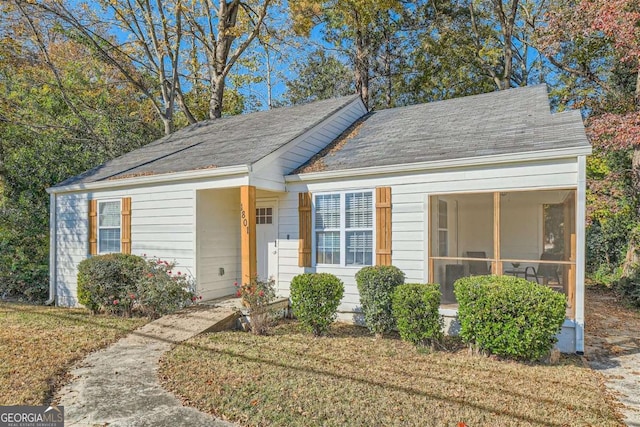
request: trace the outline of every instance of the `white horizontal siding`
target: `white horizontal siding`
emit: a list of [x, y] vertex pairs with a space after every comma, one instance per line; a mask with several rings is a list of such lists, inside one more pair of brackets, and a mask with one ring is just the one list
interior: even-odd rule
[[88, 256], [88, 198], [86, 194], [70, 194], [68, 195], [57, 195], [56, 200], [56, 246], [55, 250], [56, 280], [56, 288], [57, 304], [65, 306], [77, 306], [77, 296], [76, 292], [77, 280], [77, 265]]
[[104, 200], [131, 197], [132, 201], [131, 227], [132, 253], [176, 262], [176, 271], [194, 274], [194, 191], [185, 184], [180, 185], [158, 186], [118, 190], [60, 194], [56, 196], [56, 290], [59, 305], [77, 305], [77, 265], [88, 256], [88, 199]]
[[279, 266], [278, 267], [277, 293], [279, 296], [288, 297], [290, 293], [290, 285], [291, 281], [296, 275], [305, 273], [305, 269], [298, 266], [298, 239], [288, 240], [279, 239], [277, 242]]
[[298, 224], [298, 193], [281, 193], [278, 199], [278, 239], [276, 243], [277, 247], [278, 267], [278, 275], [276, 289], [278, 295], [284, 297], [290, 297], [290, 282], [296, 275], [305, 273], [305, 268], [298, 266], [299, 231]]
[[286, 193], [278, 201], [279, 228], [278, 229], [280, 239], [296, 239], [296, 243], [299, 235], [298, 214], [298, 193]]
[[[406, 274], [406, 282], [425, 282], [428, 277], [428, 225], [428, 199], [430, 195], [448, 193], [485, 192], [549, 188], [575, 188], [577, 184], [577, 159], [563, 159], [511, 164], [478, 166], [418, 173], [337, 179], [322, 181], [287, 183], [287, 194], [280, 199], [280, 240], [288, 235], [290, 239], [280, 243], [279, 260], [279, 291], [284, 296], [288, 295], [291, 278], [305, 271], [298, 266], [298, 210], [298, 192], [308, 191], [312, 193], [338, 191], [388, 186], [392, 186], [392, 262]], [[341, 318], [353, 318], [359, 310], [359, 298], [354, 276], [359, 269], [322, 266], [305, 269], [310, 272], [327, 272], [337, 275], [345, 284], [345, 295], [339, 309], [342, 313]]]
[[[238, 189], [222, 189], [220, 190], [212, 190], [198, 191], [197, 196], [197, 284], [198, 292], [205, 299], [211, 299], [229, 295], [235, 292], [234, 282], [241, 282], [240, 225], [239, 211], [240, 201], [240, 193]], [[222, 275], [220, 269], [225, 270]]]

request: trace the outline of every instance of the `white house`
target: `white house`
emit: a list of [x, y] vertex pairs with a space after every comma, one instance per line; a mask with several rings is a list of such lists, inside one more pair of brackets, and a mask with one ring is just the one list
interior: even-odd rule
[[360, 308], [354, 275], [363, 265], [392, 264], [404, 271], [407, 282], [438, 282], [443, 292], [441, 311], [446, 317], [455, 317], [457, 305], [451, 287], [456, 278], [472, 274], [509, 274], [524, 277], [567, 294], [570, 305], [558, 345], [563, 352], [584, 351], [585, 161], [591, 152], [579, 111], [551, 114], [546, 86], [542, 85], [419, 105], [369, 112], [356, 96], [232, 117], [193, 125], [50, 188], [51, 206], [51, 297], [58, 305], [77, 306], [76, 277], [78, 262], [93, 254], [119, 251], [176, 260], [179, 269], [195, 276], [198, 291], [206, 300], [234, 293], [234, 283], [255, 276], [275, 278], [279, 295], [288, 296], [290, 280], [302, 272], [330, 272], [341, 278], [347, 287], [340, 308], [340, 318], [352, 320]]

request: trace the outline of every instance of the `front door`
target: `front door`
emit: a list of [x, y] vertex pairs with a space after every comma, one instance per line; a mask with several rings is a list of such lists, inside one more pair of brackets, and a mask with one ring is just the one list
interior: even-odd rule
[[277, 235], [278, 231], [277, 226], [277, 202], [274, 200], [257, 200], [256, 205], [256, 241], [257, 263], [257, 270], [258, 278], [262, 280], [269, 280], [276, 274], [273, 260], [277, 259], [275, 251], [277, 251], [276, 244]]

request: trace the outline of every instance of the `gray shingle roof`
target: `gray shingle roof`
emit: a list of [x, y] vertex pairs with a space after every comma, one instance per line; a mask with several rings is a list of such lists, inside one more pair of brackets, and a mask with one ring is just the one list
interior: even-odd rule
[[326, 149], [327, 153], [314, 159], [294, 172], [328, 171], [445, 160], [573, 147], [589, 147], [580, 113], [576, 110], [551, 115], [546, 84], [442, 101], [372, 112], [362, 124], [355, 135], [341, 142], [338, 149]]
[[356, 95], [285, 108], [281, 108], [197, 123], [81, 174], [64, 181], [56, 186], [86, 183], [134, 176], [151, 175], [201, 169], [253, 164], [318, 124], [356, 99]]

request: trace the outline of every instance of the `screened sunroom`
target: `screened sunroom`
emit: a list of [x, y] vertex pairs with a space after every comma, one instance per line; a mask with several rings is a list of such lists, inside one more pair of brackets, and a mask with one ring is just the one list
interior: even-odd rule
[[569, 303], [567, 316], [572, 319], [575, 314], [576, 266], [576, 189], [554, 189], [549, 190], [494, 192], [434, 195], [430, 197], [430, 215], [429, 280], [441, 285], [443, 306], [453, 308], [457, 305], [453, 284], [458, 278], [470, 276], [491, 274], [516, 276], [553, 289], [566, 295]]

